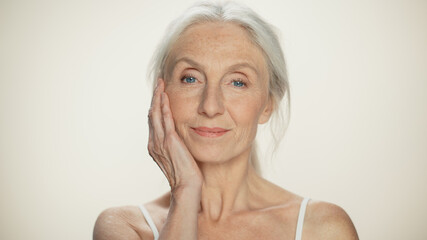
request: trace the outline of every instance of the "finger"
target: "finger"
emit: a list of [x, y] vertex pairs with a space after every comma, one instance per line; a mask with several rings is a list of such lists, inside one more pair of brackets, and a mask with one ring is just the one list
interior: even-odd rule
[[154, 127], [152, 123], [153, 107], [155, 100], [154, 102], [157, 92], [158, 94], [158, 86], [159, 80], [156, 81], [156, 86], [154, 90], [152, 99], [151, 100], [150, 107], [148, 115], [149, 133], [149, 144], [152, 140], [153, 142], [154, 135], [154, 131], [153, 129]]
[[164, 122], [165, 132], [166, 134], [171, 133], [175, 131], [175, 128], [172, 113], [170, 107], [169, 99], [166, 93], [164, 91], [161, 95], [162, 106], [163, 124]]
[[162, 121], [161, 102], [161, 92], [162, 94], [164, 88], [164, 84], [163, 81], [159, 81], [157, 89], [155, 94], [153, 98], [153, 105], [151, 109], [151, 124], [154, 132], [153, 137], [154, 141], [158, 140], [162, 143], [164, 138], [164, 133]]
[[150, 106], [150, 110], [152, 106], [153, 106], [154, 98], [157, 92], [158, 92], [159, 82], [160, 79], [157, 79], [156, 83], [156, 87], [154, 88], [153, 95]]
[[148, 144], [149, 150], [150, 148], [150, 143], [152, 146], [153, 142], [153, 138], [154, 132], [152, 123], [151, 119], [152, 117], [151, 108], [148, 115], [149, 134]]

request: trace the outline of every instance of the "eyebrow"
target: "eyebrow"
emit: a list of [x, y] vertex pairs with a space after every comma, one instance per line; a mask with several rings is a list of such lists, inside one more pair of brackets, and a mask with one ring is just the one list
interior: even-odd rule
[[[232, 66], [228, 67], [228, 71], [230, 72], [235, 71], [241, 68], [248, 68], [255, 72], [257, 76], [260, 76], [260, 72], [253, 66], [247, 62], [242, 62], [231, 65]], [[182, 57], [175, 61], [174, 60], [173, 69], [174, 69], [176, 65], [180, 62], [185, 62], [194, 67], [198, 69], [204, 70], [204, 67], [199, 63], [187, 57]]]

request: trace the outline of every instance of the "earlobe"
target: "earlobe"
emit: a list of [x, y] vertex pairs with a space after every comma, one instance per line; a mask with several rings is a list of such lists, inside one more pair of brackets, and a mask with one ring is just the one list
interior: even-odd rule
[[269, 118], [270, 118], [272, 113], [274, 109], [274, 105], [273, 101], [271, 97], [269, 97], [268, 103], [266, 105], [263, 111], [260, 116], [259, 121], [258, 119], [258, 124], [263, 124], [267, 122], [268, 122]]

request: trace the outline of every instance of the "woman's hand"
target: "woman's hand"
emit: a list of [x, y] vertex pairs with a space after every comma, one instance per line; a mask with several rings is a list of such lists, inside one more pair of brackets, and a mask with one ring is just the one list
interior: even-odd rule
[[171, 188], [171, 192], [174, 193], [177, 189], [186, 188], [195, 188], [200, 191], [202, 183], [202, 175], [193, 157], [175, 130], [175, 127], [169, 103], [169, 99], [166, 93], [164, 92], [165, 84], [163, 79], [159, 79], [153, 97], [149, 113], [149, 135], [148, 150], [150, 155], [160, 168], [168, 180]]

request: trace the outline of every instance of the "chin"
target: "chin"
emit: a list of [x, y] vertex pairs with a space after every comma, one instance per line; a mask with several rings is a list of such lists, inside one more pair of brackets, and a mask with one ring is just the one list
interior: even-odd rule
[[189, 149], [195, 160], [199, 162], [212, 163], [219, 163], [227, 161], [231, 159], [232, 157], [230, 153], [227, 154], [228, 151], [227, 151], [223, 148], [219, 146], [210, 146], [206, 147], [198, 147]]
[[204, 163], [223, 163], [235, 158], [241, 155], [246, 153], [248, 150], [250, 153], [250, 147], [247, 149], [241, 149], [233, 147], [218, 145], [209, 146], [205, 146], [205, 147], [200, 146], [189, 149], [192, 155], [195, 159], [196, 161]]

